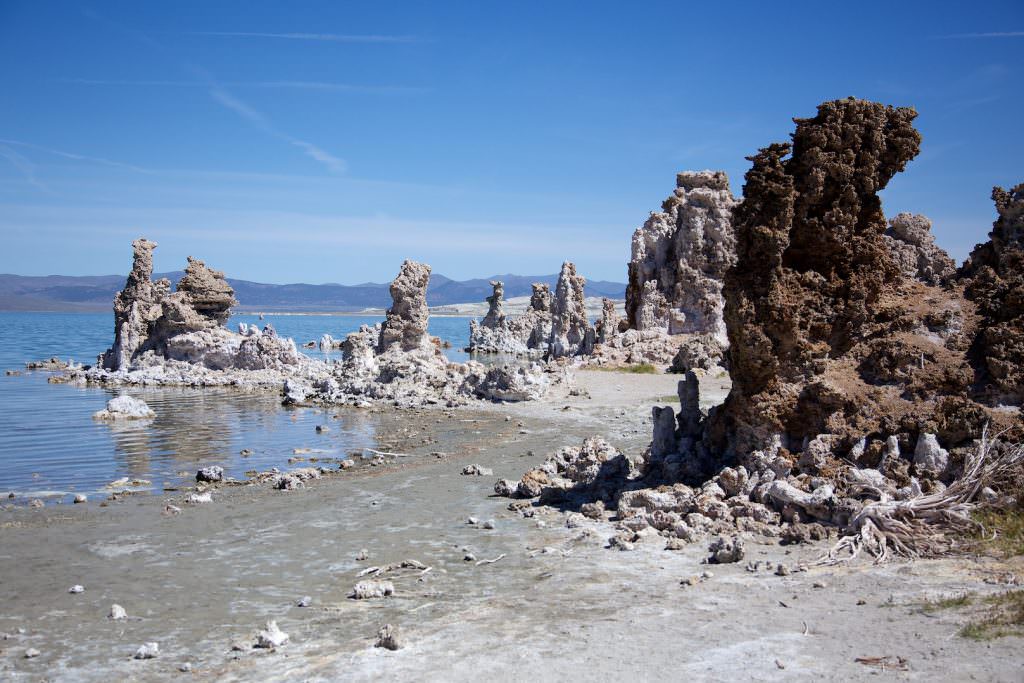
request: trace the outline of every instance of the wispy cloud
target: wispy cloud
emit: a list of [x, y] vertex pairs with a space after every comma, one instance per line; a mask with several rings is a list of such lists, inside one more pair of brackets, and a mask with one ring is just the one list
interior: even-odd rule
[[[308, 90], [317, 91], [389, 94], [407, 94], [427, 92], [431, 89], [415, 86], [381, 85], [368, 85], [317, 81], [279, 80], [277, 81], [225, 81], [220, 84], [226, 87], [239, 88]], [[133, 87], [205, 88], [209, 86], [205, 83], [192, 81], [155, 80], [119, 80], [74, 78], [75, 79], [60, 79], [54, 82], [88, 86]]]
[[968, 39], [991, 38], [1017, 38], [1024, 37], [1024, 31], [1011, 31], [1009, 32], [984, 32], [970, 33], [952, 34], [937, 36], [935, 37], [939, 39]]
[[149, 170], [130, 164], [104, 158], [68, 152], [18, 140], [0, 139], [0, 144], [9, 145], [32, 149], [56, 156], [68, 159], [135, 171], [142, 173], [149, 173]]
[[0, 157], [4, 158], [22, 174], [26, 182], [39, 189], [47, 192], [51, 192], [50, 188], [37, 178], [35, 165], [28, 159], [9, 146], [0, 144]]
[[254, 32], [203, 31], [199, 32], [189, 32], [188, 35], [219, 37], [236, 37], [328, 42], [353, 43], [410, 43], [419, 42], [423, 39], [416, 36], [400, 35], [370, 35], [292, 32], [288, 33]]

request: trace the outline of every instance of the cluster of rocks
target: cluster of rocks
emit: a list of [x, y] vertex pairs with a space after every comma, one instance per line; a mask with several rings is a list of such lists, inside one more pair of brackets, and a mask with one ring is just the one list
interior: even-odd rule
[[567, 357], [584, 356], [592, 352], [597, 336], [597, 331], [587, 318], [584, 289], [586, 279], [578, 274], [573, 263], [565, 262], [562, 266], [553, 297], [548, 284], [534, 283], [529, 306], [524, 314], [513, 319], [507, 318], [504, 312], [504, 284], [499, 281], [492, 281], [493, 293], [488, 299], [488, 312], [478, 324], [475, 320], [470, 322], [470, 341], [467, 350], [472, 353], [494, 353], [550, 360]]
[[125, 286], [115, 299], [115, 344], [99, 358], [97, 367], [70, 367], [50, 381], [60, 382], [150, 385], [229, 386], [283, 391], [286, 404], [313, 402], [364, 404], [381, 400], [404, 406], [431, 404], [458, 405], [473, 399], [517, 401], [539, 398], [552, 383], [571, 381], [565, 370], [538, 366], [488, 367], [476, 362], [461, 364], [448, 361], [441, 351], [441, 342], [427, 333], [429, 314], [425, 299], [430, 266], [406, 260], [390, 288], [393, 303], [383, 322], [373, 327], [365, 326], [339, 343], [326, 334], [321, 341], [322, 348], [342, 347], [343, 357], [339, 363], [313, 359], [297, 351], [294, 341], [277, 335], [272, 326], [240, 324], [237, 333], [225, 327], [236, 298], [223, 274], [190, 257], [185, 274], [172, 293], [169, 280], [152, 281], [154, 243], [142, 238], [134, 242], [134, 264]]
[[798, 120], [792, 144], [773, 144], [754, 155], [741, 202], [732, 209], [738, 263], [725, 274], [723, 313], [733, 385], [723, 406], [701, 408], [699, 374], [689, 370], [679, 386], [680, 409], [654, 407], [654, 440], [642, 457], [629, 458], [597, 438], [557, 453], [517, 482], [499, 481], [496, 492], [568, 506], [587, 516], [613, 518], [622, 531], [612, 542], [624, 548], [646, 536], [684, 543], [705, 535], [753, 532], [793, 541], [821, 537], [829, 527], [843, 527], [868, 501], [909, 499], [942, 490], [960, 475], [986, 426], [1012, 444], [1024, 438], [1021, 408], [1024, 380], [1024, 186], [993, 192], [999, 216], [987, 243], [978, 246], [960, 272], [951, 274], [948, 259], [933, 243], [925, 220], [901, 214], [887, 228], [877, 193], [918, 153], [920, 137], [912, 124], [916, 111], [852, 99], [822, 103], [815, 118]]
[[125, 285], [114, 301], [115, 337], [113, 346], [98, 358], [96, 367], [72, 368], [52, 381], [90, 382], [116, 384], [278, 387], [286, 376], [297, 374], [314, 375], [319, 369], [315, 363], [300, 353], [291, 339], [279, 337], [270, 325], [261, 330], [255, 326], [241, 325], [237, 334], [225, 328], [232, 306], [237, 304], [233, 290], [222, 272], [210, 269], [202, 261], [189, 257], [185, 273], [172, 293], [168, 279], [152, 281], [154, 242], [139, 238], [133, 242], [133, 266]]
[[331, 366], [327, 373], [308, 382], [296, 377], [286, 383], [284, 394], [286, 402], [295, 404], [312, 402], [361, 404], [367, 401], [385, 401], [401, 406], [436, 404], [450, 406], [462, 404], [473, 398], [503, 401], [521, 401], [540, 398], [553, 383], [571, 381], [564, 370], [543, 368], [539, 365], [521, 366], [486, 366], [478, 362], [456, 363], [448, 361], [442, 351], [440, 341], [427, 333], [429, 311], [426, 300], [426, 290], [430, 274], [430, 266], [406, 260], [390, 289], [393, 301], [383, 322], [372, 327], [364, 326], [348, 336], [342, 345], [342, 361]]

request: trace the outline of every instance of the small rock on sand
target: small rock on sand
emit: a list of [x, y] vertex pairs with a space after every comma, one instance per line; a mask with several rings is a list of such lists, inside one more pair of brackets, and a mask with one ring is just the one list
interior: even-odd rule
[[39, 650], [34, 648], [27, 648], [24, 653], [24, 658], [29, 659], [36, 658], [41, 654]]
[[219, 482], [223, 480], [224, 474], [223, 468], [219, 466], [210, 466], [198, 470], [196, 474], [196, 482]]
[[361, 549], [356, 556], [356, 561], [365, 561], [369, 556], [367, 549]]
[[147, 642], [138, 648], [134, 655], [134, 659], [142, 660], [155, 658], [159, 652], [159, 645], [155, 642]]
[[372, 599], [383, 598], [394, 594], [394, 586], [392, 582], [388, 581], [364, 581], [356, 584], [349, 596], [351, 599]]
[[709, 562], [722, 564], [737, 562], [743, 558], [745, 553], [743, 541], [737, 536], [728, 537], [726, 536], [718, 536], [709, 546], [710, 557], [708, 559]]
[[76, 594], [84, 592], [85, 588], [81, 585], [76, 584], [69, 588], [68, 593], [72, 594]]
[[296, 602], [296, 607], [308, 607], [312, 604], [312, 600], [311, 596], [304, 596]]
[[495, 529], [495, 522], [492, 518], [487, 520], [482, 523], [482, 528], [487, 530], [491, 530]]
[[192, 493], [187, 497], [185, 502], [195, 505], [200, 504], [208, 503], [212, 502], [212, 496], [208, 491], [203, 493]]
[[40, 499], [34, 499], [30, 501], [29, 506], [32, 508], [42, 508], [45, 506], [44, 502]]
[[271, 620], [266, 623], [265, 629], [257, 634], [255, 648], [270, 649], [278, 647], [289, 641], [289, 635], [280, 630], [275, 620]]
[[117, 604], [112, 604], [108, 616], [108, 618], [112, 620], [122, 620], [127, 618], [127, 614], [125, 609], [121, 606]]
[[491, 469], [483, 467], [477, 464], [470, 464], [463, 468], [461, 474], [465, 476], [492, 476], [493, 472]]
[[375, 647], [387, 649], [393, 651], [397, 650], [403, 647], [403, 643], [398, 628], [386, 623], [378, 632]]
[[330, 431], [330, 429], [328, 426], [324, 425], [317, 425], [315, 429], [317, 434], [326, 433]]

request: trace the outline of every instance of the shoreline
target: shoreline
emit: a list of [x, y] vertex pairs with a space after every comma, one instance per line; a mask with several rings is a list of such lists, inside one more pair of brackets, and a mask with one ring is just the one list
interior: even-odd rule
[[[744, 563], [704, 566], [708, 543], [694, 542], [675, 552], [653, 539], [628, 552], [604, 548], [614, 531], [608, 522], [576, 519], [554, 508], [532, 507], [524, 517], [490, 491], [497, 478], [516, 478], [552, 451], [599, 432], [625, 452], [638, 453], [650, 440], [650, 405], [675, 385], [676, 376], [579, 371], [587, 396], [557, 396], [536, 403], [392, 412], [395, 450], [419, 455], [310, 482], [303, 490], [277, 491], [265, 485], [214, 487], [212, 503], [182, 507], [182, 514], [161, 514], [186, 493], [129, 496], [102, 509], [92, 504], [0, 513], [1, 630], [13, 636], [0, 644], [0, 673], [105, 681], [114, 678], [175, 678], [187, 662], [195, 675], [221, 680], [352, 679], [500, 680], [528, 676], [543, 680], [592, 677], [655, 679], [671, 675], [712, 680], [817, 678], [874, 681], [879, 669], [856, 661], [857, 657], [903, 657], [912, 675], [1012, 680], [1019, 672], [1019, 638], [982, 642], [956, 637], [956, 613], [923, 614], [923, 601], [968, 590], [995, 591], [1017, 567], [983, 557], [812, 567], [829, 543], [781, 547], [774, 539], [750, 538]], [[352, 600], [346, 597], [365, 569], [414, 559], [432, 570], [396, 570], [379, 578], [393, 582], [394, 596], [378, 600]], [[254, 636], [272, 618], [292, 640], [272, 652], [252, 648]], [[387, 622], [399, 628], [406, 647], [394, 652], [373, 647], [376, 631]], [[131, 655], [143, 642], [159, 642], [158, 658], [136, 661]], [[469, 462], [493, 469], [493, 476], [461, 476]], [[127, 621], [111, 621], [105, 616], [114, 602], [128, 610]], [[424, 428], [444, 443], [414, 446]], [[466, 522], [470, 516], [495, 522], [493, 531]], [[794, 570], [785, 577], [772, 571], [780, 563]], [[304, 594], [312, 598], [310, 607], [294, 606]], [[86, 587], [81, 595], [67, 594], [74, 583]], [[41, 654], [25, 660], [29, 646]], [[762, 568], [748, 572], [746, 560]]]

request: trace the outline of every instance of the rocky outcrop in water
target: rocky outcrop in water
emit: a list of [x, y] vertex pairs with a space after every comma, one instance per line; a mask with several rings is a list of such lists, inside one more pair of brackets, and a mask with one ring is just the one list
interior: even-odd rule
[[587, 316], [584, 293], [585, 278], [577, 274], [574, 263], [564, 262], [553, 298], [548, 284], [534, 283], [529, 306], [524, 314], [516, 318], [508, 319], [503, 312], [503, 283], [493, 281], [494, 294], [487, 298], [489, 306], [487, 315], [479, 322], [470, 321], [470, 342], [467, 350], [473, 353], [495, 353], [549, 359], [584, 356], [592, 351], [597, 335]]
[[948, 254], [934, 243], [934, 237], [931, 232], [931, 221], [922, 215], [900, 213], [890, 220], [884, 239], [890, 250], [893, 258], [905, 278], [915, 278], [932, 285], [946, 284], [956, 273], [956, 264]]
[[[540, 356], [543, 352], [534, 338], [533, 332], [535, 319], [538, 313], [543, 315], [550, 326], [550, 311], [543, 309], [535, 309], [533, 300], [526, 314], [515, 319], [508, 320], [503, 312], [504, 304], [504, 287], [501, 281], [492, 281], [493, 293], [486, 299], [488, 303], [488, 312], [478, 324], [475, 320], [470, 320], [470, 337], [468, 351], [472, 353], [490, 353], [527, 356]], [[536, 298], [538, 284], [534, 285], [534, 294]]]
[[979, 399], [991, 404], [1007, 403], [1019, 406], [1024, 400], [1024, 183], [1008, 191], [998, 187], [994, 188], [992, 195], [998, 214], [987, 242], [976, 246], [959, 274], [966, 287], [966, 296], [977, 305], [981, 320], [971, 355], [979, 383], [977, 393]]
[[[343, 356], [341, 363], [331, 367], [329, 374], [315, 379], [304, 386], [299, 382], [292, 382], [285, 388], [285, 400], [292, 403], [314, 402], [362, 404], [381, 401], [404, 407], [434, 404], [452, 406], [463, 404], [473, 398], [497, 401], [519, 401], [540, 398], [551, 385], [570, 381], [569, 377], [553, 368], [548, 371], [538, 365], [527, 367], [485, 366], [477, 362], [457, 363], [449, 362], [442, 352], [440, 342], [426, 333], [429, 317], [426, 301], [426, 291], [430, 271], [428, 266], [406, 261], [391, 287], [393, 304], [384, 323], [373, 327], [365, 326], [348, 336], [342, 346]], [[491, 317], [495, 326], [474, 328], [480, 330], [509, 332], [507, 321], [497, 314]], [[500, 288], [496, 286], [491, 305], [493, 311], [500, 310]]]
[[148, 339], [151, 327], [162, 312], [161, 302], [170, 293], [170, 281], [163, 279], [152, 283], [153, 261], [153, 250], [159, 245], [144, 238], [133, 241], [133, 265], [124, 288], [114, 299], [115, 337], [113, 346], [100, 357], [99, 364], [109, 370], [119, 370], [127, 364]]
[[383, 352], [398, 344], [402, 350], [409, 351], [421, 348], [430, 342], [427, 330], [429, 311], [426, 300], [426, 289], [429, 282], [431, 269], [428, 265], [406, 260], [403, 264], [400, 272], [390, 286], [390, 291], [393, 303], [386, 313], [386, 318], [381, 327], [377, 351]]

